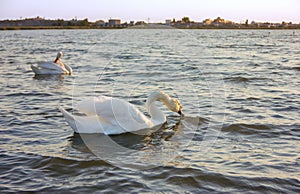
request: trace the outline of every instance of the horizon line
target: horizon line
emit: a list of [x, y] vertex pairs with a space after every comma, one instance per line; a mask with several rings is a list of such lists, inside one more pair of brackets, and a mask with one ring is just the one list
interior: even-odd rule
[[[262, 22], [277, 23], [286, 22], [299, 23], [300, 25], [300, 21], [286, 20], [277, 21], [261, 20], [250, 19], [248, 18], [239, 20], [238, 22], [234, 20], [224, 18], [220, 16], [218, 16], [215, 18], [211, 17], [207, 17], [199, 21], [194, 20], [188, 16], [182, 16], [181, 19], [171, 18], [167, 18], [162, 21], [154, 20], [156, 21], [151, 21], [151, 18], [141, 19], [130, 19], [128, 20], [121, 17], [110, 17], [107, 19], [106, 20], [108, 21], [111, 19], [118, 19], [122, 21], [123, 19], [125, 22], [136, 21], [148, 21], [145, 23], [163, 23], [167, 20], [171, 20], [175, 19], [175, 21], [179, 21], [183, 19], [185, 17], [189, 17], [190, 21], [197, 22], [202, 22], [207, 19], [209, 19], [213, 20], [218, 18], [219, 17], [226, 20], [227, 21], [229, 21], [237, 23], [241, 23], [246, 21], [247, 20], [250, 22], [254, 21], [255, 22]], [[49, 17], [49, 18], [42, 16], [40, 16], [36, 15], [38, 16], [23, 17], [23, 16], [16, 18], [18, 17], [12, 18], [0, 18], [0, 20], [4, 21], [5, 20], [19, 20], [32, 19], [39, 18], [47, 20], [57, 20], [61, 19], [66, 20], [81, 20], [88, 19], [89, 22], [95, 22], [101, 20], [105, 21], [105, 19], [101, 18], [97, 19], [91, 19], [87, 17], [79, 18], [76, 17], [78, 16], [75, 16], [71, 18], [58, 18], [60, 17], [55, 18]]]

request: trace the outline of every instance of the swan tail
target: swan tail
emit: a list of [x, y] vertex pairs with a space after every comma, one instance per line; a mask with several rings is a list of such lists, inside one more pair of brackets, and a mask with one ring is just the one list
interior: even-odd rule
[[68, 120], [74, 120], [74, 116], [63, 108], [61, 107], [59, 107], [59, 110], [63, 113], [64, 117]]
[[75, 121], [75, 117], [70, 113], [60, 106], [59, 105], [59, 109], [63, 114], [63, 115], [67, 122], [71, 127], [74, 131], [74, 132], [78, 132]]
[[38, 72], [36, 73], [40, 72], [39, 71], [38, 67], [37, 67], [33, 65], [31, 65], [31, 69], [35, 72], [34, 73]]
[[105, 133], [105, 131], [103, 129], [103, 125], [105, 125], [105, 122], [101, 118], [96, 115], [92, 116], [77, 116], [73, 115], [60, 106], [59, 109], [63, 114], [67, 122], [74, 131], [76, 133]]

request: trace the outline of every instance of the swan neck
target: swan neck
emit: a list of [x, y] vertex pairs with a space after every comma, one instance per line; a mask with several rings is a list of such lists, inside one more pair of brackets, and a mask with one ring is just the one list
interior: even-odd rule
[[163, 92], [153, 92], [148, 98], [146, 104], [147, 109], [151, 117], [151, 119], [155, 124], [155, 122], [159, 122], [161, 123], [166, 121], [166, 118], [162, 111], [158, 108], [157, 107], [155, 102], [157, 101], [161, 101], [163, 103], [170, 109], [170, 101], [172, 100], [168, 95]]
[[149, 107], [148, 106], [148, 111], [150, 115], [151, 119], [151, 123], [152, 122], [154, 126], [158, 124], [164, 123], [166, 120], [166, 118], [163, 112], [157, 107], [155, 103], [151, 103]]
[[155, 92], [151, 94], [148, 98], [146, 104], [148, 111], [151, 104], [155, 104], [156, 101], [161, 101], [163, 103], [170, 109], [171, 105], [170, 104], [172, 99], [166, 94], [163, 92]]

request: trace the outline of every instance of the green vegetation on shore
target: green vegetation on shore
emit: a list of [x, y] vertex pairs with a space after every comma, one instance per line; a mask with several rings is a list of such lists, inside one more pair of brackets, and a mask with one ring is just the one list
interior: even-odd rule
[[[1, 27], [0, 25], [0, 31], [7, 30], [65, 30], [90, 29], [120, 29], [129, 28], [127, 27], [108, 27], [88, 26], [9, 26]], [[299, 28], [284, 28], [264, 27], [246, 27], [248, 28], [240, 27], [216, 27], [212, 26], [200, 27], [186, 27], [178, 26], [180, 27], [175, 27], [173, 28], [184, 29], [230, 29], [234, 29], [247, 30], [245, 29], [254, 30], [287, 30], [291, 29], [296, 30], [300, 30], [300, 26]], [[151, 29], [151, 27], [147, 27], [147, 24], [140, 27], [136, 26], [135, 29]], [[164, 29], [170, 29], [172, 28], [167, 28], [162, 26], [161, 28]], [[158, 27], [155, 28], [158, 29]]]
[[83, 20], [71, 19], [73, 20], [66, 20], [60, 19], [54, 20], [46, 19], [39, 17], [35, 17], [37, 18], [33, 18], [18, 20], [4, 20], [0, 21], [0, 30], [24, 30], [65, 29], [119, 29], [131, 27], [139, 28], [168, 28], [191, 29], [300, 29], [300, 24], [294, 24], [290, 22], [273, 23], [267, 22], [249, 22], [248, 19], [244, 22], [238, 23], [233, 22], [219, 17], [213, 20], [207, 19], [201, 22], [197, 22], [193, 21], [188, 17], [184, 17], [180, 20], [174, 20], [168, 19], [163, 23], [150, 23], [148, 24], [143, 21], [139, 21], [135, 22], [133, 21], [122, 23], [120, 19], [111, 19], [107, 22], [102, 21], [104, 20], [99, 20], [95, 22], [89, 22], [87, 18]]
[[96, 26], [0, 26], [0, 30], [48, 30], [65, 29], [120, 29], [125, 27], [102, 27], [100, 28]]

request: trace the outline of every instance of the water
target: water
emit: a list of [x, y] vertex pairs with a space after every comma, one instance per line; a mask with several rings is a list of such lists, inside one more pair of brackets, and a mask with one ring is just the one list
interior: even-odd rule
[[[299, 78], [300, 62], [300, 32], [286, 31], [202, 30], [126, 29], [122, 30], [68, 30], [2, 31], [0, 49], [1, 72], [0, 109], [1, 118], [0, 123], [0, 189], [2, 193], [23, 191], [32, 192], [178, 192], [257, 192], [300, 193], [300, 148], [299, 144], [300, 136], [299, 110], [300, 104]], [[155, 90], [161, 90], [181, 100], [185, 117], [181, 119], [164, 108], [168, 122], [160, 129], [149, 135], [127, 134], [109, 137], [101, 135], [82, 135], [74, 134], [58, 110], [59, 105], [71, 110], [73, 106], [85, 97], [103, 95], [118, 97], [129, 101], [145, 112], [144, 103], [149, 93]], [[35, 77], [29, 66], [41, 61], [53, 60], [60, 49], [64, 52], [63, 61], [73, 67], [74, 76]], [[122, 153], [110, 145], [118, 146], [126, 151]]]

